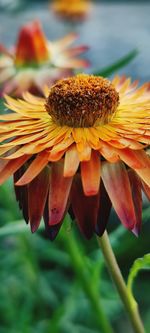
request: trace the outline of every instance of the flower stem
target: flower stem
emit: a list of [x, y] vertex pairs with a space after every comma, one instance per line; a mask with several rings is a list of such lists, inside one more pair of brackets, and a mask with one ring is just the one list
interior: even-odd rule
[[132, 295], [127, 288], [118, 265], [114, 254], [111, 246], [107, 232], [105, 230], [105, 232], [102, 237], [96, 237], [98, 238], [98, 242], [100, 246], [103, 253], [103, 255], [109, 271], [112, 277], [112, 279], [116, 287], [124, 305], [128, 313], [133, 329], [135, 333], [145, 333], [145, 330], [139, 314], [138, 307], [137, 303], [136, 302]]
[[91, 304], [97, 319], [97, 323], [99, 327], [101, 332], [106, 333], [113, 333], [113, 330], [106, 316], [97, 291], [94, 284], [92, 283], [91, 279], [91, 275], [82, 254], [74, 236], [73, 237], [73, 232], [68, 235], [68, 233], [64, 239], [65, 243], [65, 247], [66, 246], [71, 259], [74, 270], [79, 279], [79, 281], [89, 300]]

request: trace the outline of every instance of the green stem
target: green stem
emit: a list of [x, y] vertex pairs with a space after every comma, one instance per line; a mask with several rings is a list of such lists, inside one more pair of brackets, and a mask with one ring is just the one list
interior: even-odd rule
[[138, 307], [137, 303], [136, 302], [131, 294], [128, 290], [121, 273], [114, 254], [108, 237], [107, 232], [105, 232], [102, 237], [98, 237], [98, 242], [100, 246], [107, 265], [109, 271], [112, 277], [112, 279], [116, 287], [124, 305], [126, 309], [132, 325], [133, 329], [135, 333], [145, 333], [145, 330], [139, 314]]
[[89, 270], [88, 270], [85, 262], [82, 257], [80, 249], [73, 235], [73, 233], [68, 234], [67, 235], [64, 239], [65, 246], [66, 246], [71, 259], [74, 270], [79, 279], [80, 282], [93, 308], [96, 315], [97, 321], [97, 323], [102, 333], [113, 333], [113, 331], [109, 322], [103, 310], [103, 308], [97, 292], [95, 287], [91, 282], [91, 278]]

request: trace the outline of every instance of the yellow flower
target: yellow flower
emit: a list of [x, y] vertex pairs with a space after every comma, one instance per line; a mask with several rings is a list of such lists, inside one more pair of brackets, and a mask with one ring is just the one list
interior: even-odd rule
[[68, 4], [68, 0], [53, 0], [52, 4], [51, 6], [53, 11], [60, 17], [66, 20], [73, 21], [80, 21], [84, 20], [87, 16], [90, 10], [91, 6], [91, 4], [89, 0], [70, 0]]
[[150, 90], [148, 83], [137, 89], [138, 81], [131, 83], [130, 78], [116, 76], [112, 82], [104, 78], [81, 74], [76, 76], [61, 80], [49, 89], [45, 89], [45, 98], [36, 97], [27, 92], [23, 94], [23, 99], [16, 100], [6, 95], [7, 107], [15, 112], [0, 116], [1, 122], [0, 131], [1, 143], [0, 150], [1, 160], [0, 183], [4, 182], [8, 177], [14, 174], [15, 187], [17, 198], [26, 220], [30, 221], [32, 232], [37, 229], [42, 216], [44, 216], [46, 229], [51, 239], [55, 237], [60, 227], [66, 211], [71, 209], [82, 232], [89, 239], [95, 232], [100, 235], [104, 232], [112, 205], [123, 225], [137, 234], [141, 228], [142, 197], [141, 190], [145, 191], [146, 195], [150, 198], [150, 159], [145, 150], [150, 141]]
[[75, 57], [88, 49], [86, 46], [69, 47], [76, 40], [77, 36], [75, 33], [71, 33], [59, 40], [53, 42], [46, 40], [40, 24], [37, 20], [24, 25], [22, 28], [21, 28], [15, 48], [11, 51], [7, 50], [4, 46], [0, 45], [0, 90], [1, 94], [7, 93], [19, 96], [24, 91], [30, 90], [31, 91], [38, 94], [42, 92], [42, 88], [45, 83], [53, 85], [56, 80], [73, 74], [72, 70], [82, 68], [89, 66], [89, 61]]

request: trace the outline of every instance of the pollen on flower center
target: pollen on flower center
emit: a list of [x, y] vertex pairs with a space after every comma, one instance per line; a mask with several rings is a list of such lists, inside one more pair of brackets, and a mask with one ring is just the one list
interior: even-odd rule
[[61, 126], [66, 125], [72, 127], [90, 127], [96, 124], [101, 124], [108, 123], [109, 119], [114, 113], [119, 103], [119, 95], [109, 80], [102, 77], [98, 77], [91, 75], [80, 74], [76, 76], [65, 79], [59, 80], [51, 89], [45, 105], [47, 111], [51, 116], [54, 121]]

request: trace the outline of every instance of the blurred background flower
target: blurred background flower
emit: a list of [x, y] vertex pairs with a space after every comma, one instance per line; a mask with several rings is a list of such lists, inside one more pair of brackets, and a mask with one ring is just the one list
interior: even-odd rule
[[53, 0], [52, 3], [51, 7], [55, 14], [59, 17], [67, 21], [73, 22], [85, 20], [90, 12], [91, 6], [92, 6], [92, 2], [88, 0], [69, 0], [71, 1], [65, 0]]
[[69, 46], [76, 40], [77, 36], [75, 33], [70, 33], [60, 40], [52, 42], [46, 40], [39, 21], [34, 21], [27, 24], [21, 28], [18, 37], [17, 43], [12, 49], [8, 50], [2, 45], [0, 47], [0, 90], [2, 95], [6, 93], [14, 95], [21, 95], [24, 91], [29, 90], [41, 95], [43, 87], [46, 83], [50, 85], [60, 78], [73, 74], [74, 69], [85, 68], [89, 66], [89, 61], [78, 58], [77, 56], [86, 51], [87, 51], [88, 47], [83, 45], [74, 47]]

